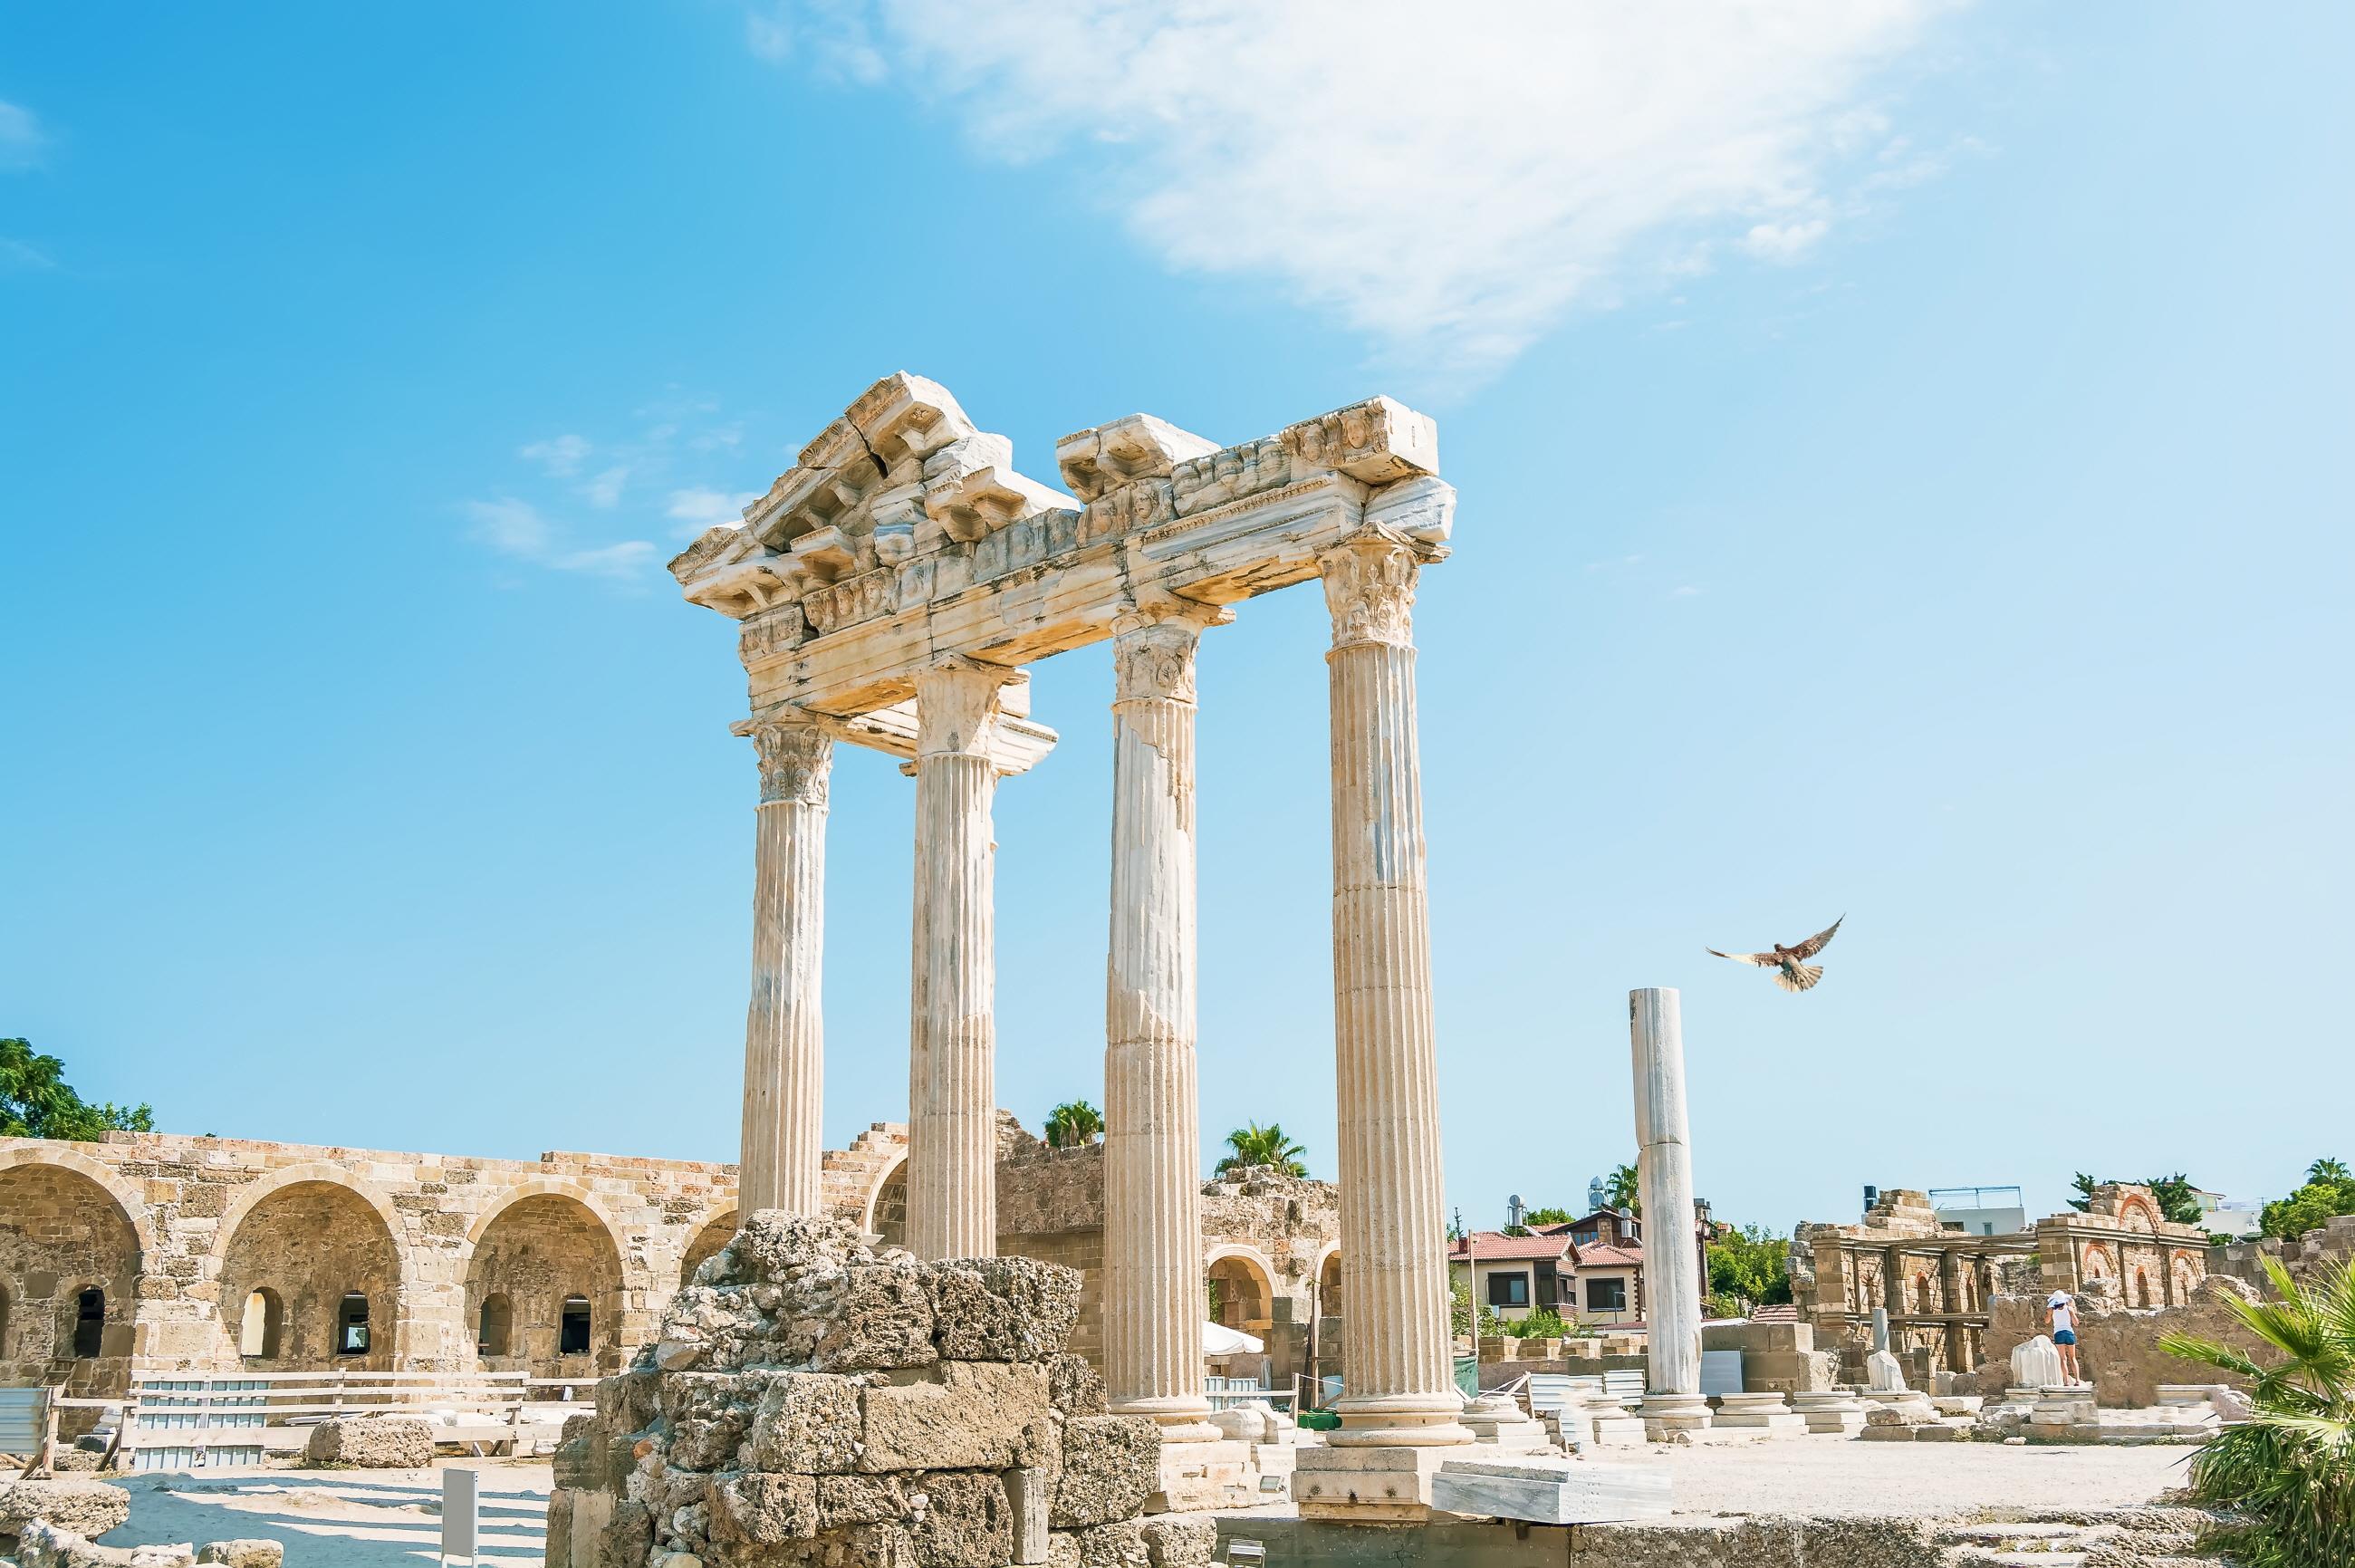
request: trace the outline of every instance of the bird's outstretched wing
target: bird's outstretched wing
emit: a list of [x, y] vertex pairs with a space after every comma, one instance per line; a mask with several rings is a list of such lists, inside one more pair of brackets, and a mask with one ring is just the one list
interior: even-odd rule
[[1761, 967], [1775, 967], [1779, 960], [1772, 954], [1732, 954], [1705, 948], [1706, 952], [1720, 957]]
[[1829, 943], [1844, 920], [1844, 914], [1833, 925], [1808, 938], [1793, 949], [1794, 957], [1802, 960], [1811, 958], [1822, 951]]

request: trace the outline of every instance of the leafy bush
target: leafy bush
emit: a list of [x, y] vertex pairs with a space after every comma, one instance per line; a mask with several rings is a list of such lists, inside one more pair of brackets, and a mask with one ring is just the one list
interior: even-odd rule
[[1788, 1242], [1756, 1225], [1732, 1230], [1710, 1242], [1708, 1248], [1709, 1293], [1721, 1297], [1736, 1298], [1756, 1305], [1785, 1303], [1794, 1299], [1787, 1270]]
[[1572, 1331], [1554, 1309], [1539, 1307], [1517, 1320], [1505, 1324], [1502, 1331], [1520, 1339], [1557, 1339], [1569, 1337]]
[[2307, 1183], [2287, 1198], [2264, 1204], [2261, 1217], [2263, 1234], [2290, 1240], [2326, 1224], [2331, 1218], [2355, 1212], [2355, 1177], [2350, 1177], [2347, 1167], [2338, 1159], [2323, 1158], [2309, 1166]]
[[2219, 1532], [2212, 1544], [2231, 1552], [2243, 1568], [2342, 1568], [2355, 1561], [2355, 1259], [2342, 1264], [2308, 1290], [2298, 1287], [2277, 1259], [2264, 1259], [2275, 1301], [2229, 1300], [2230, 1308], [2257, 1337], [2282, 1355], [2269, 1367], [2228, 1346], [2174, 1334], [2160, 1340], [2164, 1352], [2235, 1373], [2246, 1379], [2254, 1419], [2220, 1433], [2191, 1460], [2190, 1488], [2202, 1501], [2235, 1510], [2249, 1521]]

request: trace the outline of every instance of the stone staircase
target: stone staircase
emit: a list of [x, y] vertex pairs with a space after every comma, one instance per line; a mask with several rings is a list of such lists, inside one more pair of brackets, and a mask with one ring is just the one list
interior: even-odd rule
[[2230, 1568], [2225, 1560], [2195, 1554], [2199, 1538], [2222, 1517], [2191, 1506], [2157, 1505], [2131, 1509], [2051, 1513], [1941, 1527], [1936, 1539], [1943, 1552], [1942, 1568]]

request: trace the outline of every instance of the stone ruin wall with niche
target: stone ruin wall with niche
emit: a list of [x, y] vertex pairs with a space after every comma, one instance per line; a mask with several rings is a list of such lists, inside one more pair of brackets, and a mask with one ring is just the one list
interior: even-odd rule
[[[737, 1172], [732, 1165], [565, 1152], [518, 1161], [121, 1132], [98, 1144], [0, 1137], [0, 1383], [65, 1383], [74, 1394], [117, 1394], [135, 1371], [507, 1371], [587, 1381], [620, 1368], [652, 1331], [677, 1287], [734, 1232]], [[1257, 1173], [1250, 1182], [1205, 1185], [1205, 1265], [1253, 1282], [1252, 1317], [1240, 1325], [1267, 1340], [1274, 1375], [1304, 1371], [1315, 1283], [1331, 1273], [1338, 1220], [1333, 1187]], [[1071, 1348], [1101, 1363], [1104, 1149], [1052, 1150], [1001, 1114], [997, 1177], [1002, 1252], [1064, 1264], [1082, 1272], [1082, 1320]], [[877, 1123], [824, 1161], [827, 1211], [898, 1242], [904, 1228], [905, 1126]], [[335, 1347], [349, 1296], [366, 1300], [366, 1351], [339, 1355]], [[587, 1304], [589, 1349], [565, 1354], [560, 1343], [567, 1302]], [[492, 1298], [495, 1345], [477, 1349]], [[99, 1315], [86, 1327], [78, 1322], [87, 1292]]]

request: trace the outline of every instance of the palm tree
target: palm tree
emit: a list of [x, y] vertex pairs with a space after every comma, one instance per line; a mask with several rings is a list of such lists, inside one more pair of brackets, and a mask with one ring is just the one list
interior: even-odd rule
[[2355, 1259], [2323, 1275], [2309, 1289], [2298, 1286], [2277, 1258], [2262, 1259], [2277, 1300], [2256, 1302], [2229, 1298], [2227, 1306], [2248, 1329], [2283, 1359], [2264, 1367], [2236, 1348], [2174, 1334], [2159, 1341], [2163, 1352], [2235, 1373], [2246, 1379], [2254, 1419], [2219, 1433], [2191, 1462], [2191, 1490], [2203, 1500], [2234, 1509], [2250, 1521], [2221, 1532], [2218, 1542], [2247, 1568], [2315, 1568], [2355, 1563]]
[[1604, 1194], [1607, 1206], [1640, 1216], [1640, 1184], [1637, 1167], [1631, 1163], [1616, 1166], [1605, 1181]]
[[2345, 1182], [2350, 1179], [2349, 1168], [2340, 1160], [2334, 1158], [2322, 1158], [2313, 1162], [2307, 1174], [2308, 1183], [2328, 1182]]
[[1272, 1167], [1295, 1178], [1306, 1178], [1307, 1168], [1298, 1157], [1305, 1153], [1304, 1147], [1292, 1141], [1281, 1129], [1280, 1124], [1272, 1123], [1263, 1127], [1254, 1121], [1228, 1134], [1225, 1140], [1231, 1152], [1220, 1158], [1215, 1169], [1221, 1176], [1250, 1167]]
[[1093, 1142], [1105, 1129], [1100, 1111], [1084, 1100], [1075, 1100], [1054, 1106], [1044, 1125], [1045, 1140], [1050, 1147], [1059, 1148], [1076, 1148]]

